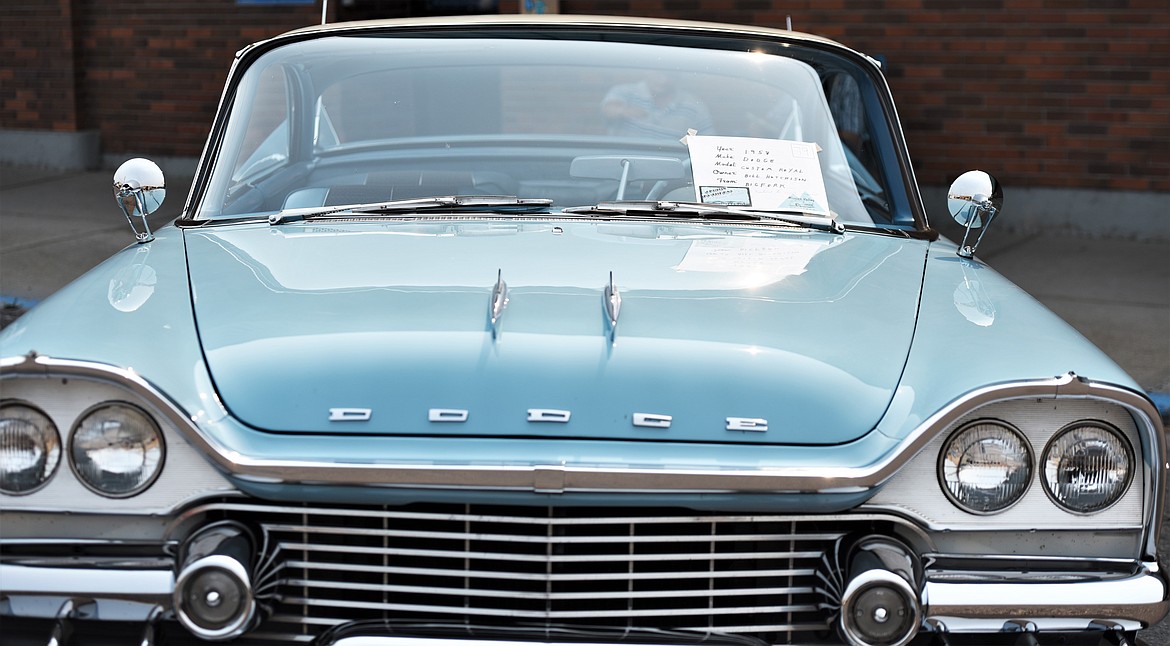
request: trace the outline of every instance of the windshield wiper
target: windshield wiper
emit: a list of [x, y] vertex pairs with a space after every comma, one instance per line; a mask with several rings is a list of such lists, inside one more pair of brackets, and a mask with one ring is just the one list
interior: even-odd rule
[[284, 210], [268, 217], [268, 222], [273, 225], [318, 218], [356, 214], [368, 215], [377, 214], [400, 214], [424, 211], [429, 213], [440, 212], [457, 212], [485, 210], [495, 213], [528, 213], [547, 210], [553, 203], [552, 199], [522, 198], [514, 196], [482, 195], [450, 195], [361, 204], [344, 205], [326, 208], [315, 207]]
[[593, 206], [571, 207], [563, 209], [564, 213], [583, 215], [603, 215], [669, 217], [732, 220], [761, 221], [775, 221], [790, 225], [827, 231], [840, 234], [845, 232], [845, 227], [833, 218], [808, 215], [800, 211], [771, 211], [721, 205], [690, 202], [629, 200], [621, 201], [603, 202]]

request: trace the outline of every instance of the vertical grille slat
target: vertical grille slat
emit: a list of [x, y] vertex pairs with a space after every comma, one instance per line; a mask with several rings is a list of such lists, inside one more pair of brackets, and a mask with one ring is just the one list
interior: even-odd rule
[[250, 525], [263, 537], [257, 589], [271, 616], [261, 630], [298, 636], [314, 635], [328, 627], [355, 621], [383, 621], [505, 628], [519, 621], [529, 626], [576, 626], [590, 629], [679, 630], [753, 635], [773, 644], [815, 641], [829, 629], [827, 612], [819, 606], [817, 569], [823, 555], [852, 528], [847, 520], [748, 514], [649, 513], [644, 508], [632, 510], [460, 505], [411, 505], [402, 507], [244, 504], [237, 501], [213, 505], [216, 518], [233, 518]]

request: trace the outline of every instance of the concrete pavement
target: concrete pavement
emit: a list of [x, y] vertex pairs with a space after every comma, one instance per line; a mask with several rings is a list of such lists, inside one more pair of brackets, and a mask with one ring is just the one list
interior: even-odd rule
[[[42, 300], [120, 249], [134, 242], [129, 226], [113, 198], [112, 187], [112, 171], [67, 172], [0, 165], [0, 303], [27, 305]], [[190, 177], [174, 177], [167, 175], [167, 197], [159, 212], [149, 218], [152, 226], [157, 228], [178, 215], [190, 186]]]

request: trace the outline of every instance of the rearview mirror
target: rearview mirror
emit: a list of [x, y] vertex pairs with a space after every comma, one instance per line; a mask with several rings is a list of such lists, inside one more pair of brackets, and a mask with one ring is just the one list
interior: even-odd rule
[[623, 200], [627, 184], [632, 181], [651, 180], [669, 180], [683, 178], [686, 174], [686, 166], [682, 160], [672, 157], [614, 156], [581, 156], [573, 159], [570, 168], [570, 176], [578, 178], [614, 179], [620, 181], [616, 200]]

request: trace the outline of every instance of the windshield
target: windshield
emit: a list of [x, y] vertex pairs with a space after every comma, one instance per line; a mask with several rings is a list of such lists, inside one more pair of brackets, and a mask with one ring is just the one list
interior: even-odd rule
[[451, 195], [494, 195], [551, 200], [550, 211], [620, 200], [696, 202], [760, 210], [796, 212], [854, 223], [909, 224], [911, 220], [887, 181], [889, 129], [882, 123], [871, 83], [855, 62], [817, 50], [723, 39], [654, 36], [653, 42], [622, 42], [623, 36], [558, 32], [554, 40], [527, 33], [496, 37], [491, 32], [388, 35], [379, 33], [322, 37], [277, 47], [257, 58], [241, 76], [196, 218], [216, 219]]

